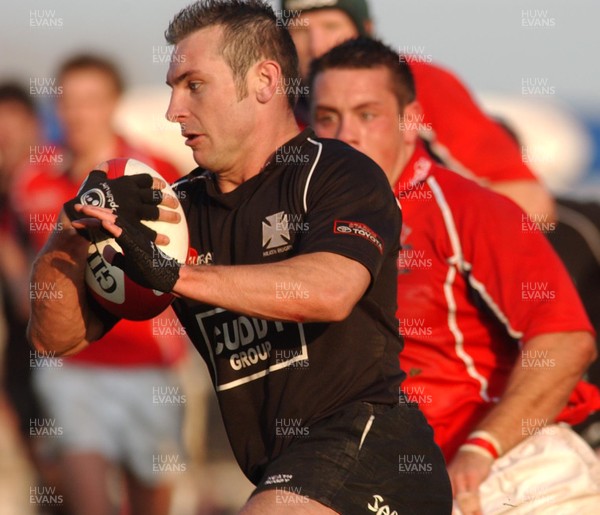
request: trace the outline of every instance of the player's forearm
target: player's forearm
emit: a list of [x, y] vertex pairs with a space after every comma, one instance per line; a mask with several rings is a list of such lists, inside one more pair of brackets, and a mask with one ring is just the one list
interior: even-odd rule
[[[368, 272], [361, 265], [346, 258], [327, 253], [316, 253], [296, 257], [280, 262], [266, 265], [222, 266], [186, 266], [181, 269], [180, 278], [173, 291], [179, 295], [230, 310], [261, 318], [302, 322], [333, 321], [345, 319], [369, 285]], [[359, 270], [352, 272], [353, 267], [361, 267], [363, 273]]]
[[87, 253], [89, 243], [65, 222], [63, 229], [54, 233], [36, 259], [33, 266], [30, 281], [31, 316], [28, 327], [28, 340], [38, 351], [60, 355], [66, 355], [76, 353], [88, 344], [94, 334], [100, 331], [100, 323], [89, 310], [86, 298], [84, 276]]
[[552, 422], [566, 404], [572, 390], [596, 355], [594, 340], [590, 334], [585, 332], [572, 333], [555, 333], [537, 336], [525, 344], [507, 384], [506, 390], [497, 406], [489, 412], [476, 429], [488, 431], [500, 442], [504, 453], [529, 436]]

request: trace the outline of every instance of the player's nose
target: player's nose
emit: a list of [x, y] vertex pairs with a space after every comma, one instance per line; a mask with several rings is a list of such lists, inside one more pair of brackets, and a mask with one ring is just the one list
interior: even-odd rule
[[185, 108], [182, 101], [175, 91], [172, 91], [168, 107], [165, 113], [165, 117], [169, 122], [176, 123], [180, 123], [184, 118], [185, 112]]
[[359, 142], [358, 137], [358, 131], [352, 121], [347, 118], [342, 118], [338, 126], [335, 138], [345, 142], [355, 147]]

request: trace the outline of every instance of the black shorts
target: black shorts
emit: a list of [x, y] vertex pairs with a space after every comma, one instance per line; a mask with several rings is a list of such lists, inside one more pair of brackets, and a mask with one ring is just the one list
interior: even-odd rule
[[284, 452], [269, 464], [253, 495], [266, 490], [277, 490], [277, 503], [295, 502], [310, 499], [317, 501], [343, 515], [355, 514], [440, 515], [450, 514], [452, 509], [451, 488], [443, 455], [433, 440], [433, 431], [416, 405], [402, 404], [391, 406], [356, 402], [311, 426], [306, 437], [296, 439]]

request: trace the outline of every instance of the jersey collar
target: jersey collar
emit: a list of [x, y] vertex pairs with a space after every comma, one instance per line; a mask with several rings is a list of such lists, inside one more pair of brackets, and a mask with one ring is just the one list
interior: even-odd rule
[[270, 173], [273, 170], [288, 166], [277, 161], [276, 157], [278, 152], [284, 147], [300, 147], [306, 144], [307, 138], [315, 138], [314, 132], [311, 128], [307, 128], [279, 147], [270, 155], [261, 171], [256, 175], [247, 180], [232, 191], [227, 193], [222, 193], [219, 189], [214, 172], [208, 172], [199, 168], [193, 171], [197, 175], [202, 175], [207, 180], [206, 187], [207, 194], [216, 201], [230, 209], [234, 208], [251, 192], [260, 184], [265, 175]]
[[419, 140], [416, 145], [412, 156], [407, 164], [404, 168], [399, 178], [394, 187], [394, 192], [397, 197], [404, 192], [411, 189], [417, 184], [422, 182], [427, 179], [434, 165], [434, 162], [427, 152], [423, 142]]
[[289, 148], [297, 148], [304, 145], [308, 138], [316, 138], [313, 128], [307, 127], [305, 129], [276, 149], [269, 157], [266, 161], [265, 165], [261, 171], [261, 173], [269, 169], [282, 166], [282, 163], [277, 162], [276, 156], [280, 153], [286, 154], [280, 149]]

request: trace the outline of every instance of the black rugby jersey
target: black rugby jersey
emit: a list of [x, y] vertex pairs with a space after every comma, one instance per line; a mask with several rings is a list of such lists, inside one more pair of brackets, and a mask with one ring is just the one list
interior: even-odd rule
[[[308, 437], [311, 424], [351, 402], [359, 400], [389, 404], [398, 403], [398, 386], [405, 375], [399, 370], [398, 357], [401, 345], [396, 318], [396, 268], [401, 218], [399, 209], [385, 175], [371, 159], [339, 141], [319, 139], [308, 129], [277, 149], [263, 171], [229, 193], [221, 194], [212, 173], [197, 169], [174, 185], [187, 218], [193, 257], [192, 262], [211, 265], [269, 264], [303, 254], [318, 252], [335, 253], [361, 262], [371, 272], [372, 284], [345, 321], [334, 323], [295, 323], [263, 320], [186, 299], [177, 299], [173, 306], [193, 343], [207, 363], [218, 398], [225, 425], [235, 456], [248, 478], [256, 484], [261, 478], [266, 464], [271, 461], [296, 438]], [[274, 299], [306, 298], [311, 292], [302, 291], [302, 285], [283, 281], [273, 285]]]

